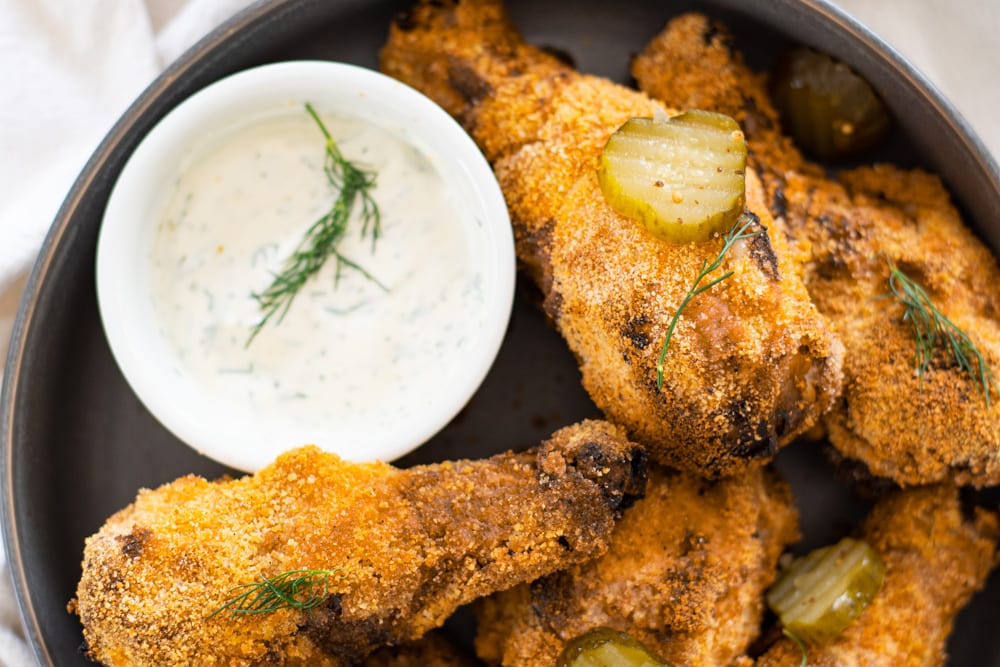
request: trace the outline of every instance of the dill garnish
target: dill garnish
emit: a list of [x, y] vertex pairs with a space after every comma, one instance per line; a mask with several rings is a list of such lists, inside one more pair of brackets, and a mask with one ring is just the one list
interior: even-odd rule
[[228, 591], [231, 595], [223, 605], [207, 617], [211, 618], [227, 610], [234, 615], [270, 613], [281, 609], [310, 610], [322, 605], [330, 595], [329, 579], [337, 570], [298, 569], [284, 572], [269, 578], [263, 577], [257, 582], [236, 586]]
[[800, 664], [800, 667], [807, 667], [808, 663], [808, 656], [807, 649], [803, 641], [793, 633], [786, 628], [782, 628], [782, 633], [797, 645], [801, 651], [802, 657]]
[[293, 254], [287, 259], [281, 272], [276, 275], [268, 289], [252, 295], [259, 305], [263, 315], [253, 327], [245, 346], [250, 344], [268, 321], [277, 316], [277, 323], [282, 320], [302, 286], [321, 269], [331, 256], [336, 259], [335, 287], [344, 269], [354, 269], [386, 291], [386, 287], [362, 267], [342, 254], [337, 247], [346, 233], [348, 224], [356, 204], [360, 203], [361, 238], [371, 235], [373, 252], [381, 230], [381, 218], [379, 208], [370, 193], [376, 182], [376, 173], [358, 168], [343, 156], [334, 140], [311, 104], [305, 103], [305, 109], [315, 122], [325, 138], [324, 172], [329, 182], [339, 193], [332, 207], [308, 229]]
[[940, 344], [950, 353], [958, 367], [977, 382], [983, 394], [989, 409], [992, 392], [1000, 393], [993, 375], [982, 354], [966, 333], [951, 321], [934, 305], [926, 291], [904, 273], [892, 262], [887, 260], [890, 269], [889, 286], [892, 294], [905, 308], [903, 320], [909, 321], [915, 344], [915, 364], [920, 380], [930, 368], [936, 347]]
[[760, 228], [754, 231], [747, 231], [752, 227], [759, 224], [759, 219], [754, 213], [744, 212], [736, 221], [724, 237], [724, 244], [716, 258], [709, 264], [707, 260], [703, 260], [702, 266], [689, 291], [675, 312], [668, 327], [657, 365], [657, 388], [662, 389], [664, 380], [663, 376], [666, 354], [677, 323], [684, 309], [694, 297], [704, 292], [733, 275], [734, 271], [729, 271], [703, 285], [700, 284], [709, 274], [721, 267], [723, 261], [726, 254], [736, 242], [763, 234], [764, 229]]

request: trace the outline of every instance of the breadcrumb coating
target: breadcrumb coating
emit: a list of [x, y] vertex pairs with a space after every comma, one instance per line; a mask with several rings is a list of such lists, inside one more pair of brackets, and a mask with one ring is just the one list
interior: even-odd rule
[[665, 364], [663, 389], [658, 389], [656, 367], [669, 322], [702, 266], [717, 255], [723, 240], [683, 245], [661, 242], [637, 223], [612, 211], [596, 181], [597, 162], [608, 137], [630, 117], [655, 115], [660, 106], [645, 95], [600, 78], [579, 74], [545, 52], [525, 44], [496, 1], [487, 0], [421, 3], [393, 25], [380, 59], [383, 71], [427, 93], [463, 123], [494, 166], [512, 216], [519, 260], [545, 294], [544, 308], [579, 361], [584, 388], [608, 418], [623, 425], [664, 464], [710, 476], [729, 474], [770, 459], [780, 448], [814, 425], [840, 391], [842, 347], [811, 303], [785, 237], [772, 220], [757, 175], [747, 173], [747, 208], [758, 216], [767, 233], [733, 248], [720, 271], [733, 271], [731, 278], [691, 302], [678, 323]]
[[[878, 503], [862, 525], [861, 535], [882, 557], [887, 566], [883, 587], [863, 613], [828, 646], [808, 649], [808, 666], [813, 667], [862, 667], [870, 665], [892, 665], [898, 667], [938, 667], [946, 663], [945, 646], [957, 613], [982, 586], [997, 557], [997, 542], [1000, 532], [996, 514], [982, 509], [967, 510], [961, 506], [957, 489], [949, 484], [898, 491]], [[801, 664], [801, 650], [789, 640], [782, 639], [757, 661], [758, 667], [796, 667]]]
[[[477, 598], [602, 554], [619, 512], [644, 490], [645, 452], [625, 440], [620, 429], [604, 422], [590, 421], [560, 430], [538, 448], [520, 454], [506, 453], [483, 461], [456, 461], [401, 470], [382, 463], [355, 464], [311, 447], [292, 450], [253, 476], [214, 482], [190, 475], [156, 489], [141, 491], [133, 504], [114, 515], [85, 544], [82, 576], [72, 608], [80, 615], [90, 657], [107, 665], [245, 665], [268, 664], [333, 666], [353, 664], [378, 647], [413, 640], [443, 623], [456, 608]], [[225, 604], [234, 587], [302, 568], [332, 570], [329, 599], [318, 609], [304, 611], [288, 608], [256, 615], [211, 614]]]
[[922, 378], [915, 370], [915, 338], [898, 302], [887, 298], [890, 261], [927, 290], [936, 306], [971, 338], [995, 375], [1000, 374], [1000, 269], [994, 256], [965, 226], [938, 177], [923, 172], [882, 165], [858, 168], [828, 179], [817, 165], [808, 163], [781, 132], [779, 119], [768, 94], [764, 78], [751, 72], [730, 45], [725, 28], [696, 13], [673, 20], [633, 62], [633, 72], [642, 88], [654, 97], [682, 107], [696, 105], [734, 115], [745, 127], [751, 162], [760, 173], [772, 214], [807, 258], [805, 278], [811, 297], [846, 347], [844, 394], [824, 419], [830, 441], [843, 455], [862, 461], [874, 474], [907, 486], [949, 481], [981, 487], [1000, 483], [1000, 397], [993, 388], [989, 405], [978, 381], [971, 378], [941, 349]]
[[773, 581], [781, 552], [798, 538], [797, 515], [788, 486], [769, 470], [754, 470], [711, 483], [693, 475], [651, 468], [646, 497], [627, 510], [613, 532], [610, 550], [600, 558], [496, 595], [478, 603], [479, 631], [476, 642], [477, 652], [487, 663], [515, 667], [552, 667], [567, 642], [595, 627], [609, 627], [629, 633], [670, 665], [732, 665], [758, 635], [763, 611], [763, 592]]

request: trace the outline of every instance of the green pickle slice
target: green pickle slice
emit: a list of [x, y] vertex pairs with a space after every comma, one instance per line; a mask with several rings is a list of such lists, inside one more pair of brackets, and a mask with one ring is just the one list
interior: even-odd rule
[[781, 59], [772, 74], [771, 86], [773, 99], [787, 131], [805, 151], [821, 159], [838, 159], [852, 157], [880, 143], [888, 134], [890, 119], [888, 111], [868, 82], [845, 65], [829, 56], [804, 47], [789, 50]]
[[639, 642], [626, 633], [607, 628], [596, 628], [574, 639], [567, 645], [558, 659], [556, 667], [668, 667], [666, 663], [657, 659]]
[[767, 594], [768, 605], [777, 614], [786, 630], [806, 643], [821, 646], [828, 644], [859, 617], [882, 587], [886, 568], [885, 563], [866, 542], [849, 538], [845, 538], [835, 545], [821, 548], [793, 561], [779, 576], [776, 582]]
[[690, 110], [674, 117], [630, 119], [610, 137], [601, 154], [597, 175], [601, 189], [608, 203], [616, 212], [640, 222], [656, 237], [674, 243], [702, 242], [728, 230], [742, 213], [745, 205], [745, 175], [747, 149], [743, 133], [735, 120], [723, 114], [700, 110]]

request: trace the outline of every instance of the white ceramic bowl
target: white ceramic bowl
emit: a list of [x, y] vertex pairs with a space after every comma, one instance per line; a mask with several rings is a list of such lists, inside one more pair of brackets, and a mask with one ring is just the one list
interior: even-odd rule
[[[505, 202], [489, 166], [469, 137], [442, 109], [413, 89], [373, 71], [349, 65], [316, 61], [297, 61], [267, 65], [236, 73], [194, 94], [166, 115], [143, 139], [125, 165], [111, 193], [100, 230], [97, 258], [97, 290], [102, 322], [116, 362], [140, 400], [167, 429], [196, 450], [227, 465], [249, 472], [261, 468], [286, 449], [311, 442], [351, 460], [393, 460], [420, 445], [444, 427], [470, 399], [492, 365], [506, 330], [512, 304], [515, 267], [512, 235]], [[465, 346], [446, 351], [458, 357], [459, 375], [430, 372], [409, 380], [419, 383], [422, 405], [363, 420], [321, 420], [304, 427], [302, 418], [267, 417], [198, 382], [164, 334], [151, 284], [151, 251], [170, 185], [204, 143], [258, 117], [284, 113], [302, 114], [307, 101], [322, 113], [359, 118], [396, 134], [424, 154], [444, 179], [463, 222], [473, 265], [479, 266], [484, 307], [480, 329]], [[399, 407], [390, 387], [384, 387], [386, 408]], [[335, 383], [330, 388], [330, 401], [343, 400]], [[294, 307], [308, 307], [298, 299]]]

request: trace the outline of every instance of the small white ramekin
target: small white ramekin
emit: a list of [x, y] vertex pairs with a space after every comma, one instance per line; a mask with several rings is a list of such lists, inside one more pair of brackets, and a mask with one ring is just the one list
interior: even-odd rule
[[[172, 110], [144, 137], [124, 167], [110, 195], [99, 235], [96, 266], [98, 301], [105, 333], [118, 366], [143, 405], [175, 436], [204, 455], [240, 470], [257, 471], [284, 450], [312, 442], [349, 460], [394, 460], [426, 441], [446, 425], [468, 401], [484, 379], [499, 350], [511, 312], [515, 269], [512, 234], [506, 204], [490, 167], [465, 131], [442, 109], [414, 89], [374, 71], [350, 65], [320, 61], [296, 61], [266, 65], [236, 73], [197, 92]], [[453, 188], [479, 255], [473, 259], [481, 269], [487, 311], [484, 334], [461, 350], [463, 377], [446, 383], [429, 377], [426, 394], [434, 396], [433, 404], [402, 420], [387, 421], [346, 432], [301, 433], [294, 424], [262, 424], [249, 420], [192, 381], [171, 346], [161, 333], [149, 286], [150, 250], [163, 205], [164, 184], [175, 178], [179, 165], [203, 137], [259, 115], [272, 114], [279, 108], [300, 110], [305, 101], [324, 111], [358, 117], [397, 133], [428, 157]]]

